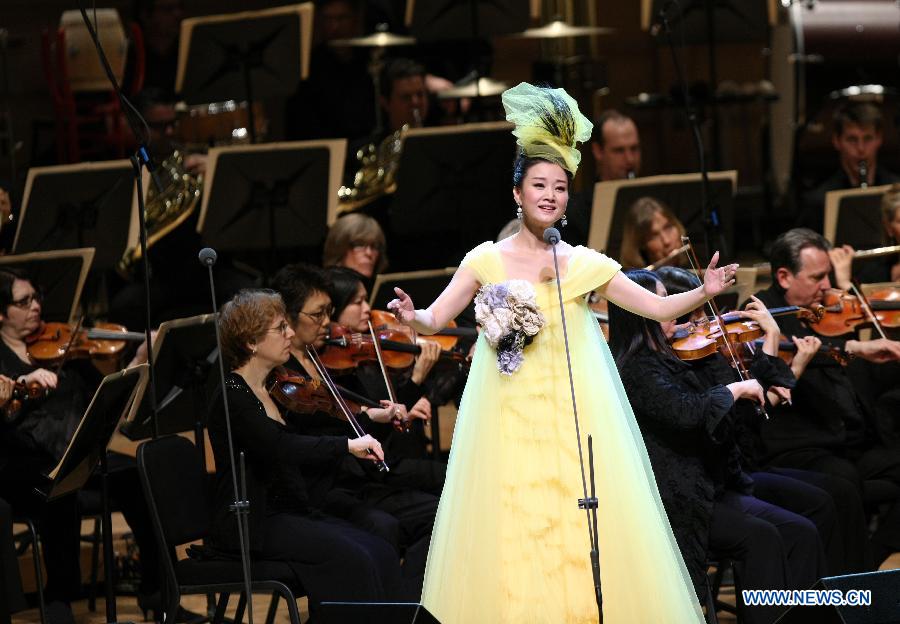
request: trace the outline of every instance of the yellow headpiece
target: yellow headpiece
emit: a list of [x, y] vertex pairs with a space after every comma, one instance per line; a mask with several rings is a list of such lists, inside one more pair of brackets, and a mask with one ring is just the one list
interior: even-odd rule
[[575, 146], [576, 142], [585, 142], [590, 138], [593, 125], [579, 110], [577, 102], [561, 88], [554, 89], [534, 86], [524, 82], [502, 93], [502, 103], [507, 114], [505, 119], [515, 124], [514, 134], [517, 138], [517, 142], [526, 156], [546, 159], [558, 164], [575, 176], [582, 155]]

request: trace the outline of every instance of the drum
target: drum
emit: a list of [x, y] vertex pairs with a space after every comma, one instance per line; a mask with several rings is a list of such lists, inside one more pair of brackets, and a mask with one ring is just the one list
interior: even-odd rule
[[[229, 100], [222, 102], [187, 106], [183, 101], [176, 106], [178, 117], [176, 132], [177, 140], [189, 151], [202, 151], [212, 146], [250, 143], [248, 103]], [[268, 126], [264, 108], [260, 101], [253, 104], [254, 121], [256, 128], [256, 138], [259, 142], [265, 137]]]
[[[784, 191], [792, 178], [795, 159], [802, 156], [804, 136], [809, 130], [821, 136], [812, 138], [813, 149], [825, 147], [830, 150], [830, 118], [835, 106], [840, 103], [840, 92], [848, 87], [869, 84], [881, 85], [889, 91], [900, 86], [898, 26], [900, 22], [900, 4], [891, 0], [816, 0], [790, 2], [786, 8], [781, 8], [777, 25], [773, 28], [770, 62], [771, 79], [780, 98], [772, 107], [771, 137], [773, 170], [779, 190]], [[837, 99], [828, 97], [836, 91]]]

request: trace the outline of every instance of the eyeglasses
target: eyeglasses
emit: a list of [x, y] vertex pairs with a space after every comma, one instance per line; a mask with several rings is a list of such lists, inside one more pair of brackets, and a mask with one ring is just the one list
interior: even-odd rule
[[318, 324], [320, 324], [325, 320], [331, 317], [334, 311], [333, 306], [329, 306], [317, 312], [311, 313], [303, 311], [298, 312], [308, 317]]
[[355, 251], [364, 251], [368, 249], [373, 251], [377, 253], [381, 253], [381, 245], [377, 243], [361, 241], [352, 241], [351, 244], [351, 248]]
[[269, 333], [273, 332], [277, 333], [280, 332], [282, 336], [286, 336], [290, 326], [287, 322], [283, 320], [280, 324], [267, 330]]
[[35, 291], [17, 300], [11, 301], [10, 305], [23, 309], [27, 309], [31, 307], [32, 303], [36, 301], [40, 304], [43, 298], [42, 293], [38, 291]]

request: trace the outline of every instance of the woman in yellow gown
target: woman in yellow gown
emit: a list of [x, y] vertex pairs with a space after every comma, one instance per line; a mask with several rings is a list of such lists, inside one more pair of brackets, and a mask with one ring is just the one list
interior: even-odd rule
[[[583, 494], [552, 251], [543, 241], [543, 231], [564, 217], [569, 185], [581, 158], [574, 143], [589, 138], [591, 126], [565, 91], [537, 88], [524, 83], [504, 93], [503, 100], [521, 150], [514, 166], [514, 196], [523, 225], [518, 234], [496, 244], [485, 242], [468, 253], [445, 291], [426, 310], [418, 310], [400, 288], [389, 306], [400, 320], [427, 334], [436, 332], [466, 307], [480, 288], [501, 285], [532, 300], [545, 322], [523, 349], [518, 367], [498, 357], [510, 344], [495, 350], [489, 338], [506, 319], [488, 316], [479, 321], [486, 327], [477, 344], [454, 433], [448, 471], [430, 546], [422, 602], [444, 624], [597, 622], [586, 515], [577, 505]], [[662, 299], [623, 277], [617, 262], [592, 250], [560, 242], [557, 249], [582, 442], [593, 436], [597, 488], [600, 567], [605, 624], [698, 622], [703, 619], [693, 588], [664, 511], [641, 435], [606, 343], [584, 300], [593, 289], [621, 306], [657, 320], [668, 320], [696, 307], [731, 284], [736, 265], [716, 269], [717, 254], [706, 273], [702, 288]]]

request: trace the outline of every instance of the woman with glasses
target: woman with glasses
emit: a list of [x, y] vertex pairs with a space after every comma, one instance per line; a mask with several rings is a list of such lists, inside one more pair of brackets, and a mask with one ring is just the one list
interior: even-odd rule
[[[287, 321], [282, 297], [271, 291], [243, 290], [221, 308], [220, 319], [223, 357], [231, 371], [225, 379], [235, 452], [245, 452], [247, 492], [253, 511], [249, 517], [250, 552], [253, 558], [286, 561], [292, 565], [309, 595], [311, 613], [322, 600], [384, 601], [397, 598], [400, 565], [389, 543], [321, 511], [321, 501], [314, 486], [316, 475], [332, 472], [349, 455], [367, 461], [383, 458], [380, 444], [370, 436], [303, 436], [287, 421], [267, 391], [271, 371], [289, 360], [294, 332]], [[230, 508], [234, 498], [231, 476], [231, 463], [221, 391], [215, 394], [208, 425], [217, 471], [211, 544], [218, 549], [236, 553], [240, 551], [236, 519]], [[307, 312], [316, 316], [325, 310], [309, 308]]]
[[[438, 503], [437, 495], [422, 490], [421, 485], [396, 478], [406, 461], [398, 462], [394, 453], [389, 453], [386, 458], [391, 470], [386, 474], [377, 473], [363, 462], [347, 459], [334, 471], [324, 470], [306, 475], [309, 488], [322, 503], [326, 512], [346, 519], [363, 529], [384, 538], [394, 547], [396, 560], [403, 556], [402, 578], [404, 597], [409, 600], [417, 599], [420, 593], [431, 530]], [[329, 293], [333, 285], [322, 270], [312, 266], [298, 263], [284, 267], [275, 277], [274, 286], [282, 295], [293, 332], [291, 354], [287, 367], [316, 380], [319, 376], [306, 351], [307, 347], [323, 348], [331, 318], [336, 314]], [[382, 400], [379, 407], [364, 407], [357, 417], [362, 427], [382, 441], [391, 430], [392, 419], [407, 417], [405, 404]], [[347, 423], [324, 413], [286, 415], [303, 434], [316, 436], [347, 435], [350, 429]], [[335, 380], [345, 386], [353, 378], [345, 376]], [[439, 479], [443, 479], [443, 470], [439, 470]]]
[[375, 275], [384, 271], [388, 263], [385, 252], [386, 246], [385, 235], [377, 221], [371, 217], [358, 213], [352, 213], [339, 218], [330, 228], [324, 244], [323, 259], [322, 266], [327, 268], [336, 266], [350, 268], [361, 274], [368, 280], [373, 280]]

